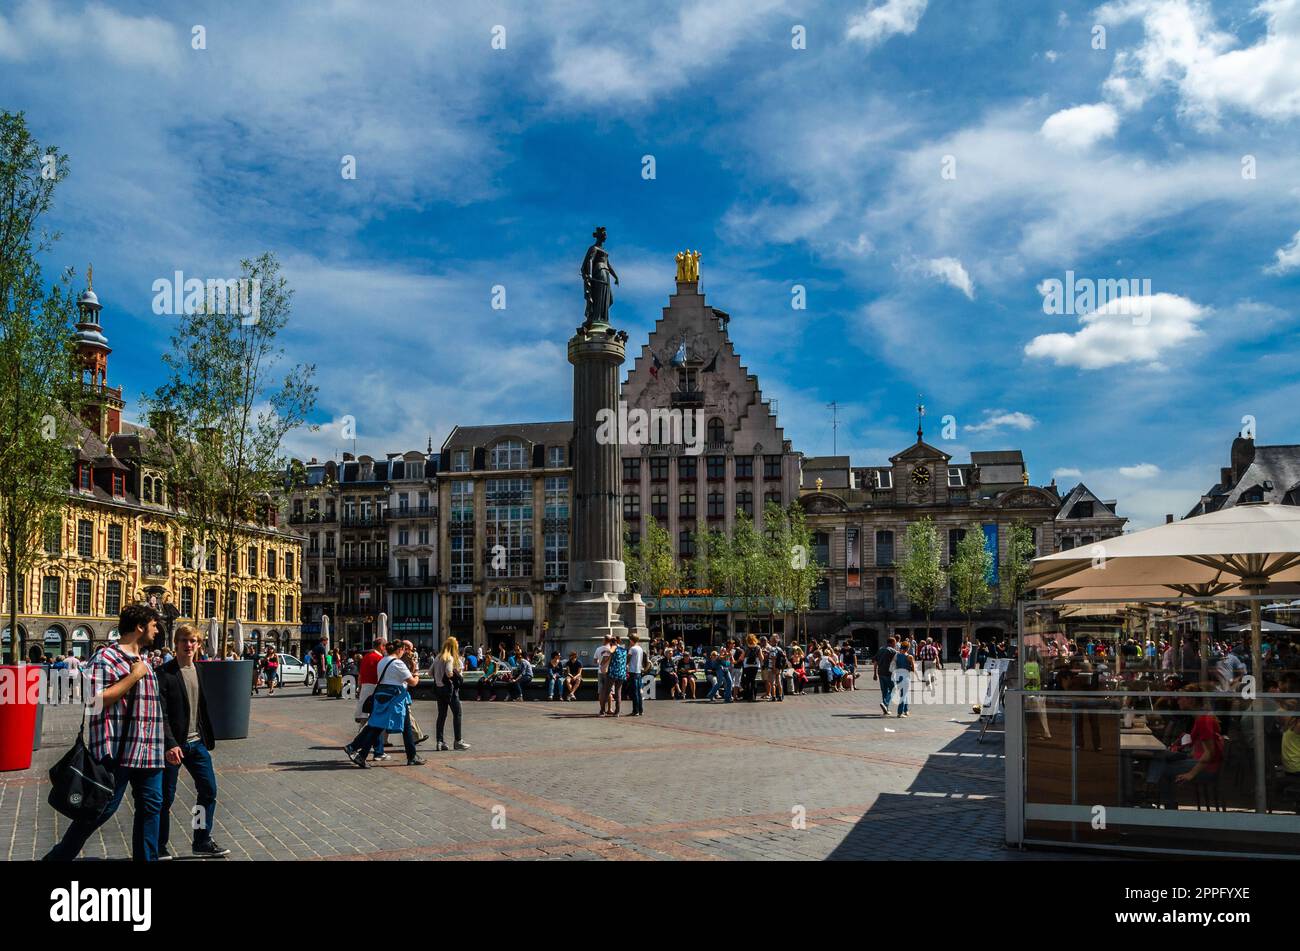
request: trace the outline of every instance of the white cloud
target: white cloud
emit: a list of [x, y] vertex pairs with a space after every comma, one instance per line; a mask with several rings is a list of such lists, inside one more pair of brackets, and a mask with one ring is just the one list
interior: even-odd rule
[[1126, 363], [1157, 365], [1171, 351], [1202, 334], [1197, 325], [1207, 314], [1206, 309], [1184, 297], [1162, 293], [1148, 296], [1117, 298], [1095, 311], [1078, 316], [1082, 328], [1076, 333], [1054, 333], [1037, 336], [1025, 346], [1024, 352], [1029, 357], [1053, 360], [1057, 365], [1074, 366], [1084, 369], [1099, 369]]
[[846, 35], [850, 39], [861, 41], [870, 49], [897, 34], [908, 35], [914, 33], [927, 6], [928, 0], [883, 0], [883, 2], [869, 7], [850, 18]]
[[1114, 107], [1106, 103], [1097, 103], [1078, 106], [1059, 111], [1045, 120], [1039, 133], [1054, 145], [1065, 148], [1086, 149], [1103, 139], [1114, 137], [1118, 127], [1118, 114]]
[[1059, 55], [1056, 50], [1050, 49], [1043, 54], [1045, 59], [1049, 62], [1055, 62], [1058, 58]]
[[960, 261], [953, 257], [941, 257], [927, 260], [922, 265], [924, 272], [946, 283], [963, 293], [969, 299], [974, 300], [974, 286], [968, 273]]
[[1118, 471], [1124, 478], [1144, 480], [1153, 478], [1160, 474], [1160, 469], [1157, 465], [1149, 463], [1140, 463], [1132, 466], [1120, 467]]
[[1256, 6], [1253, 14], [1265, 20], [1265, 34], [1253, 45], [1240, 49], [1237, 37], [1216, 28], [1212, 9], [1206, 0], [1117, 0], [1096, 10], [1097, 20], [1109, 26], [1140, 19], [1145, 37], [1139, 49], [1118, 51], [1105, 88], [1109, 96], [1127, 108], [1137, 108], [1166, 84], [1177, 89], [1184, 113], [1201, 127], [1214, 128], [1226, 108], [1279, 122], [1300, 115], [1300, 0], [1265, 0]]
[[1300, 231], [1297, 231], [1290, 243], [1276, 250], [1275, 255], [1275, 263], [1264, 270], [1268, 273], [1281, 274], [1300, 268]]
[[1083, 475], [1082, 471], [1076, 468], [1067, 467], [1054, 469], [1052, 473], [1053, 478], [1058, 479], [1082, 479]]
[[985, 419], [977, 424], [965, 427], [968, 433], [992, 432], [1007, 428], [1018, 429], [1024, 431], [1032, 429], [1037, 425], [1037, 420], [1031, 416], [1022, 412], [1008, 412], [997, 410], [990, 410], [985, 412]]
[[[784, 5], [783, 0], [713, 0], [709, 3], [691, 4], [679, 12], [674, 23], [657, 12], [651, 14], [662, 21], [648, 25], [645, 16], [609, 17], [602, 10], [572, 24], [576, 12], [574, 8], [550, 9], [542, 14], [547, 24], [538, 30], [558, 30], [551, 52], [553, 63], [551, 78], [565, 98], [594, 105], [612, 102], [646, 102], [667, 91], [685, 86], [705, 71], [718, 68], [735, 48], [768, 30], [766, 18]], [[562, 27], [552, 18], [562, 18]]]
[[88, 3], [80, 11], [58, 6], [50, 0], [26, 0], [14, 13], [11, 21], [0, 16], [0, 59], [27, 61], [37, 56], [43, 59], [56, 56], [107, 57], [116, 65], [151, 68], [168, 73], [175, 73], [181, 65], [182, 51], [190, 49], [174, 25], [154, 16], [132, 16], [120, 13], [97, 2]]

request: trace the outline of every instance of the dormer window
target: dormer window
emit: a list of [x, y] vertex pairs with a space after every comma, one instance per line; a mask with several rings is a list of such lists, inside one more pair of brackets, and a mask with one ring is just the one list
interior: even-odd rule
[[125, 478], [123, 473], [119, 472], [113, 472], [111, 479], [111, 494], [115, 497], [119, 498], [125, 496]]
[[876, 470], [875, 475], [875, 489], [888, 490], [892, 489], [892, 470]]
[[92, 475], [92, 468], [89, 464], [83, 463], [78, 463], [78, 484], [80, 489], [84, 491], [91, 491], [93, 486]]
[[960, 488], [964, 487], [964, 479], [963, 470], [956, 468], [950, 468], [948, 471], [948, 486], [951, 488]]

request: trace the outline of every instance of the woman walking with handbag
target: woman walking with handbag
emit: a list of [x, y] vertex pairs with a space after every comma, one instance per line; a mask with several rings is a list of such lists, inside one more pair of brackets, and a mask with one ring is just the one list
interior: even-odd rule
[[417, 754], [415, 737], [410, 718], [410, 688], [418, 685], [419, 677], [411, 672], [402, 659], [407, 649], [401, 641], [394, 641], [388, 645], [388, 655], [378, 668], [378, 685], [366, 703], [370, 705], [368, 722], [353, 741], [344, 747], [344, 752], [353, 763], [361, 768], [369, 768], [366, 757], [373, 747], [377, 738], [385, 731], [402, 733], [408, 765], [423, 765], [426, 761]]
[[438, 716], [436, 725], [437, 751], [448, 751], [443, 732], [449, 709], [452, 713], [455, 750], [467, 750], [471, 747], [462, 740], [462, 708], [459, 695], [459, 689], [462, 683], [463, 663], [456, 638], [448, 637], [443, 643], [441, 651], [436, 658], [432, 667], [438, 707]]

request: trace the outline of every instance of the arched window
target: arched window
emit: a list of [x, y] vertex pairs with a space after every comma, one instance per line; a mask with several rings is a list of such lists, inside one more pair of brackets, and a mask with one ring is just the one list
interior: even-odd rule
[[725, 425], [723, 420], [719, 417], [713, 417], [708, 421], [707, 428], [707, 441], [710, 446], [720, 446], [725, 440]]
[[141, 501], [146, 502], [152, 501], [152, 485], [153, 481], [151, 476], [144, 476], [142, 485]]

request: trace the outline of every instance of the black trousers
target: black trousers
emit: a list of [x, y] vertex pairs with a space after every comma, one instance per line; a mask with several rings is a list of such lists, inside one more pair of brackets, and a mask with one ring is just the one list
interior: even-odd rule
[[[386, 729], [376, 726], [371, 726], [367, 724], [352, 741], [351, 745], [355, 750], [362, 751], [363, 756], [374, 748], [377, 740], [384, 735]], [[417, 756], [416, 739], [411, 722], [409, 702], [408, 702], [402, 733], [405, 751], [408, 760], [412, 760]]]
[[755, 701], [755, 691], [756, 679], [758, 672], [758, 667], [743, 667], [742, 676], [742, 691], [743, 699], [747, 701]]
[[449, 708], [452, 713], [454, 741], [459, 743], [462, 738], [462, 707], [458, 691], [455, 687], [450, 686], [438, 687], [436, 693], [438, 708], [438, 716], [436, 726], [436, 738], [438, 743], [445, 744], [444, 735], [444, 728]]

